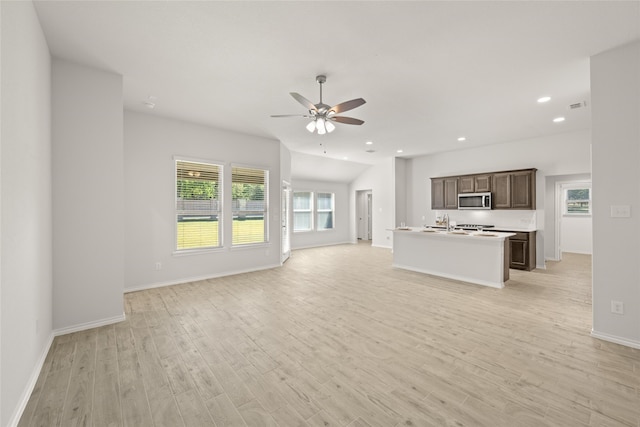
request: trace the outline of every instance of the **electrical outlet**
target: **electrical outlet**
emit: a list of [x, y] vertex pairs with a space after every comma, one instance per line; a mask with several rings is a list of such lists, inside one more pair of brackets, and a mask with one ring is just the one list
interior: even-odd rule
[[623, 302], [619, 301], [613, 301], [612, 299], [611, 304], [611, 312], [615, 314], [623, 315], [624, 313], [624, 306]]
[[160, 262], [156, 262], [155, 268], [157, 269], [155, 270], [161, 270], [162, 268], [162, 263]]

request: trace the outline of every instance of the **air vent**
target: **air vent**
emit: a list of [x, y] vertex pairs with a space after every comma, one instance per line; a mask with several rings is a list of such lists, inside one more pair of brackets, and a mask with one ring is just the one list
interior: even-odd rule
[[376, 150], [370, 149], [365, 151], [368, 153], [375, 153]]
[[569, 105], [569, 109], [574, 110], [572, 109], [577, 109], [582, 108], [587, 106], [586, 101], [581, 101], [583, 102], [574, 103]]

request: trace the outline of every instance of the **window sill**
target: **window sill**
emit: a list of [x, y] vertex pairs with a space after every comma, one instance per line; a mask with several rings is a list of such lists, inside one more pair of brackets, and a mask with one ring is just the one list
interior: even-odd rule
[[232, 245], [230, 249], [232, 251], [236, 251], [247, 250], [256, 249], [267, 248], [271, 246], [269, 242], [268, 242], [263, 243], [248, 244], [240, 245]]
[[172, 252], [172, 256], [183, 256], [198, 255], [202, 254], [211, 253], [224, 252], [225, 248], [221, 246], [220, 247], [206, 248], [199, 249], [199, 248], [192, 249], [176, 250]]

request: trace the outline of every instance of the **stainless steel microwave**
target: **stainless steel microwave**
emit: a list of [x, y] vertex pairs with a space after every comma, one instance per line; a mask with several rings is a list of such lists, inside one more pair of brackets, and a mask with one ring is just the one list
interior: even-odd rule
[[485, 192], [483, 193], [462, 193], [458, 194], [458, 210], [474, 210], [491, 209], [491, 192]]

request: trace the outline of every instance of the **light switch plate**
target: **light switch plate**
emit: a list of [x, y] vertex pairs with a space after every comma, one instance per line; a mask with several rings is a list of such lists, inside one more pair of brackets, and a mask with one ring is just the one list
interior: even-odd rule
[[627, 218], [631, 217], [631, 206], [629, 205], [613, 205], [610, 207], [611, 211], [611, 212], [610, 216], [614, 218]]

